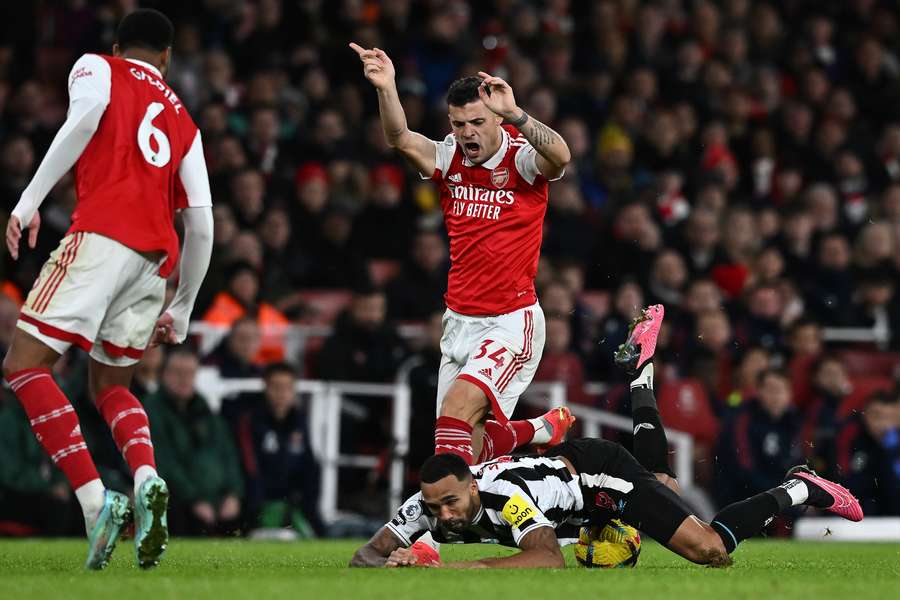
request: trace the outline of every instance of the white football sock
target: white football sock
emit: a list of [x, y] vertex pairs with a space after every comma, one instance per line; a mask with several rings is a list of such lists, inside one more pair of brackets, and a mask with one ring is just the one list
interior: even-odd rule
[[134, 492], [136, 496], [141, 485], [147, 478], [157, 476], [157, 471], [152, 467], [148, 465], [143, 465], [138, 467], [134, 474]]
[[549, 443], [552, 437], [552, 431], [548, 426], [547, 421], [542, 417], [532, 418], [527, 421], [534, 427], [534, 435], [531, 443], [539, 445]]
[[809, 490], [804, 480], [797, 478], [787, 480], [779, 486], [787, 492], [791, 499], [793, 506], [801, 505], [807, 501], [809, 494]]
[[633, 389], [637, 387], [644, 387], [653, 390], [654, 367], [652, 362], [647, 362], [638, 375], [630, 384], [630, 389]]
[[105, 487], [99, 478], [86, 483], [75, 490], [76, 497], [81, 507], [88, 531], [92, 527], [104, 505], [105, 497]]

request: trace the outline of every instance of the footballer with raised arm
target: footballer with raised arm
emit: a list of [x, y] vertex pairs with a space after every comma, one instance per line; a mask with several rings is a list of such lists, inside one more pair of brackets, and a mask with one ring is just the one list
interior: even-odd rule
[[[34, 249], [41, 221], [38, 209], [53, 186], [74, 166], [77, 201], [69, 231], [44, 265], [21, 311], [13, 340], [3, 362], [3, 374], [24, 409], [39, 442], [70, 483], [82, 509], [89, 541], [87, 569], [103, 569], [132, 510], [127, 496], [105, 488], [86, 445], [72, 405], [54, 381], [50, 369], [72, 344], [89, 353], [88, 389], [134, 477], [135, 554], [140, 568], [156, 566], [167, 545], [168, 486], [157, 474], [147, 414], [129, 388], [135, 368], [149, 343], [179, 343], [186, 338], [189, 317], [209, 263], [212, 246], [211, 196], [200, 133], [180, 99], [163, 80], [171, 58], [174, 29], [168, 18], [156, 10], [140, 9], [129, 13], [119, 24], [111, 56], [85, 53], [73, 66], [68, 79], [69, 107], [67, 117], [7, 222], [6, 245], [15, 260], [25, 228], [28, 246]], [[179, 262], [179, 241], [173, 221], [180, 210], [185, 232], [177, 292], [163, 313], [167, 278]]]
[[[798, 504], [824, 509], [854, 522], [864, 517], [858, 500], [845, 488], [822, 478], [804, 466], [790, 469], [781, 485], [721, 509], [709, 525], [696, 517], [676, 492], [678, 486], [668, 465], [667, 445], [652, 389], [652, 359], [664, 311], [658, 304], [645, 310], [632, 326], [629, 337], [617, 354], [617, 363], [637, 375], [631, 386], [632, 409], [635, 426], [635, 452], [644, 464], [618, 444], [598, 439], [572, 440], [549, 449], [543, 457], [502, 457], [489, 463], [468, 467], [455, 455], [437, 455], [427, 459], [420, 473], [420, 492], [405, 502], [392, 520], [352, 557], [351, 566], [406, 567], [410, 566], [483, 567], [561, 567], [565, 565], [559, 547], [577, 541], [579, 526], [603, 525], [615, 518], [634, 526], [679, 555], [695, 563], [722, 566], [732, 564], [730, 555], [741, 541], [758, 533], [772, 517]], [[497, 543], [519, 547], [523, 551], [513, 556], [442, 565], [436, 553], [414, 542], [428, 530], [438, 542], [475, 543]]]
[[502, 79], [485, 73], [456, 80], [446, 94], [451, 132], [440, 142], [409, 130], [396, 87], [394, 66], [385, 52], [377, 48], [365, 49], [353, 43], [349, 44], [363, 63], [364, 75], [376, 89], [381, 120], [386, 140], [415, 167], [423, 179], [431, 179], [439, 188], [444, 219], [450, 240], [451, 266], [447, 288], [438, 383], [435, 452], [457, 454], [465, 463], [484, 462], [528, 443], [546, 447], [560, 442], [574, 420], [567, 409], [556, 409], [532, 420], [510, 421], [516, 403], [533, 378], [543, 351], [545, 333], [544, 318], [534, 287], [550, 181], [562, 176], [571, 154], [562, 136], [518, 108], [512, 88]]

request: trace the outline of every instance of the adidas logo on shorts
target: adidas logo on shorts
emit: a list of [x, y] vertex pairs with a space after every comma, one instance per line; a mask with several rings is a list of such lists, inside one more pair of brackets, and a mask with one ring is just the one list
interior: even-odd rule
[[479, 371], [479, 375], [480, 374], [490, 380], [492, 379], [492, 372], [490, 368], [484, 368]]

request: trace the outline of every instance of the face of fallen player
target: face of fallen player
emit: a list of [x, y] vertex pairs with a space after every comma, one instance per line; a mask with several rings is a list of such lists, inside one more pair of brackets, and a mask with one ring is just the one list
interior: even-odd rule
[[433, 516], [437, 518], [443, 527], [450, 531], [459, 533], [472, 523], [480, 507], [480, 501], [477, 485], [474, 478], [470, 476], [461, 481], [453, 475], [449, 475], [433, 483], [420, 483], [424, 502]]
[[502, 118], [491, 111], [479, 98], [462, 106], [448, 106], [448, 114], [452, 130], [466, 157], [474, 164], [481, 164], [495, 154], [500, 147], [502, 138]]

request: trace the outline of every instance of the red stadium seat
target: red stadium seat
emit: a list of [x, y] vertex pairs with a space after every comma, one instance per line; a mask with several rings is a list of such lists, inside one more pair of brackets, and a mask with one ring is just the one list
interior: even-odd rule
[[342, 289], [321, 289], [317, 290], [302, 290], [296, 293], [299, 302], [304, 308], [304, 316], [301, 321], [307, 324], [331, 324], [335, 319], [350, 303], [352, 296], [352, 292]]
[[718, 434], [719, 426], [718, 420], [711, 408], [706, 391], [697, 379], [687, 378], [664, 383], [659, 390], [657, 396], [657, 402], [664, 427], [683, 431], [692, 435], [700, 443], [710, 445], [714, 442]]
[[838, 410], [838, 418], [845, 418], [849, 416], [855, 411], [860, 411], [865, 408], [868, 398], [874, 393], [878, 391], [889, 391], [893, 389], [894, 385], [893, 379], [889, 377], [859, 377], [850, 379], [854, 389], [843, 401]]
[[864, 376], [893, 377], [900, 374], [900, 353], [894, 352], [883, 352], [868, 350], [846, 350], [840, 353], [842, 359], [851, 376]]

